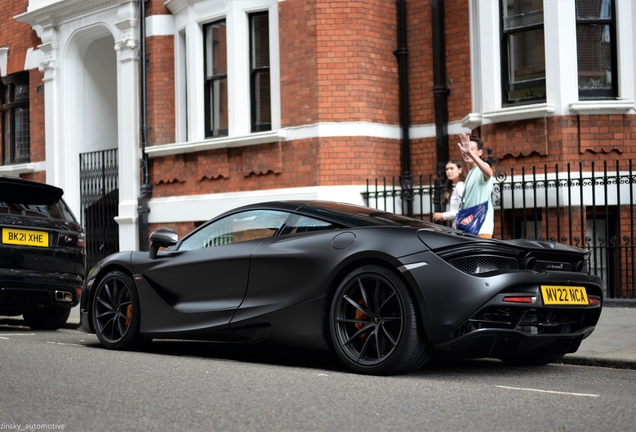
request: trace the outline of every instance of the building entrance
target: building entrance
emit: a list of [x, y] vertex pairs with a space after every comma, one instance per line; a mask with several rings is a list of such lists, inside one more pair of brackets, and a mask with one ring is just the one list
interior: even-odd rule
[[119, 251], [119, 228], [115, 218], [118, 213], [119, 194], [118, 179], [117, 149], [111, 149], [80, 154], [80, 181], [81, 221], [86, 233], [87, 270], [101, 259], [111, 254]]

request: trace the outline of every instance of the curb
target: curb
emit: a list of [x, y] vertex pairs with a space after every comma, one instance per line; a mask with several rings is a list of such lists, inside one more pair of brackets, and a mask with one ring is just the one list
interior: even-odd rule
[[629, 308], [636, 308], [636, 301], [633, 299], [605, 299], [603, 303], [603, 308], [616, 308], [620, 307]]
[[578, 356], [575, 354], [564, 357], [559, 363], [565, 364], [585, 366], [602, 367], [616, 369], [623, 369], [636, 370], [636, 361], [630, 360], [593, 357]]
[[68, 322], [62, 327], [66, 329], [78, 330], [79, 324], [79, 322]]

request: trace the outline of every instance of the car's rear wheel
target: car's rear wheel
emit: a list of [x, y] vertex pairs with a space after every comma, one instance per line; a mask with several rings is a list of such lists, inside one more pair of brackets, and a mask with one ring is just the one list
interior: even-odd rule
[[45, 308], [35, 309], [22, 313], [25, 322], [31, 329], [38, 330], [56, 330], [62, 327], [67, 321], [70, 314], [70, 308], [54, 307], [49, 307]]
[[429, 351], [421, 333], [414, 299], [402, 281], [388, 269], [377, 265], [367, 265], [352, 271], [341, 283], [335, 293], [330, 312], [330, 334], [334, 348], [343, 362], [356, 372], [368, 374], [385, 375], [406, 373], [420, 368], [430, 356]]
[[139, 348], [144, 341], [139, 334], [140, 320], [140, 310], [138, 294], [132, 278], [127, 274], [121, 271], [112, 271], [102, 278], [96, 289], [92, 304], [92, 319], [96, 334], [103, 346], [112, 349], [122, 349], [122, 350]]

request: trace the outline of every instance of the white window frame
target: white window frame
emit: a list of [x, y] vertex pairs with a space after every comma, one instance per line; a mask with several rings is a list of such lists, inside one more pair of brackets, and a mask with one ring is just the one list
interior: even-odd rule
[[471, 50], [472, 112], [463, 118], [462, 126], [472, 129], [486, 124], [563, 115], [634, 113], [634, 77], [635, 34], [633, 26], [635, 9], [631, 0], [616, 0], [618, 75], [618, 100], [580, 101], [578, 93], [578, 78], [576, 50], [576, 19], [575, 0], [544, 0], [544, 26], [546, 45], [546, 74], [547, 102], [504, 108], [502, 102], [499, 0], [470, 0], [469, 11]]
[[[154, 156], [257, 144], [281, 141], [280, 66], [278, 25], [278, 0], [227, 0], [223, 2], [216, 0], [199, 1], [169, 0], [165, 4], [175, 17], [175, 73], [176, 143], [148, 147], [148, 154]], [[228, 136], [217, 138], [205, 138], [204, 76], [204, 44], [203, 25], [222, 19], [226, 20], [228, 44]], [[252, 133], [251, 128], [249, 49], [249, 13], [268, 11], [269, 21], [272, 131]]]

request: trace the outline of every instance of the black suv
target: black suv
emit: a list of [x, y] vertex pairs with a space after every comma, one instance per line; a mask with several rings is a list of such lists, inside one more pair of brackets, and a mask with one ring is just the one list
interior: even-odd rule
[[0, 228], [1, 232], [0, 253], [0, 315], [11, 316], [22, 315], [26, 324], [33, 329], [56, 330], [66, 323], [72, 307], [78, 304], [84, 278], [86, 257], [83, 230], [62, 198], [63, 190], [47, 184], [10, 177], [0, 176]]

